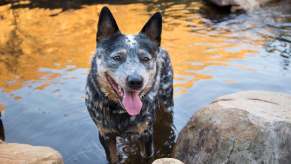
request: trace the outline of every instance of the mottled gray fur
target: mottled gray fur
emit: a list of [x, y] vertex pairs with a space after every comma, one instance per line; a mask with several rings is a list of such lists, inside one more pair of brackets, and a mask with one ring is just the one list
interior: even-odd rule
[[[104, 7], [101, 12], [98, 25], [97, 42], [96, 52], [92, 59], [91, 68], [88, 76], [86, 90], [86, 102], [87, 108], [91, 117], [99, 130], [99, 134], [100, 140], [105, 149], [108, 160], [112, 163], [118, 163], [122, 161], [114, 156], [118, 155], [114, 147], [110, 147], [111, 143], [116, 143], [116, 136], [135, 139], [142, 142], [141, 147], [143, 157], [149, 157], [153, 155], [153, 143], [152, 139], [153, 131], [153, 125], [155, 118], [155, 111], [162, 107], [172, 111], [173, 103], [173, 73], [171, 63], [168, 55], [166, 51], [160, 47], [160, 37], [161, 29], [154, 28], [161, 28], [161, 17], [159, 13], [155, 14], [144, 27], [141, 33], [134, 35], [125, 35], [121, 34], [113, 17], [108, 8]], [[137, 116], [130, 116], [121, 104], [118, 95], [114, 92], [107, 79], [106, 75], [110, 76], [122, 89], [127, 89], [126, 78], [133, 74], [141, 76], [143, 80], [140, 96], [143, 103], [141, 111]]]

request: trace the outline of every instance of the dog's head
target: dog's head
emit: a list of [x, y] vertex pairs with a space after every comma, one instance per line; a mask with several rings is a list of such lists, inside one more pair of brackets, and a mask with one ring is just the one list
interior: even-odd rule
[[103, 93], [110, 99], [121, 104], [129, 115], [136, 115], [140, 113], [142, 106], [142, 97], [150, 90], [154, 83], [157, 72], [158, 59], [157, 58], [160, 48], [162, 25], [162, 18], [160, 13], [154, 14], [144, 26], [141, 31], [141, 32], [136, 35], [125, 35], [121, 33], [113, 16], [108, 8], [104, 7], [101, 11], [98, 23], [98, 29], [96, 38], [97, 44], [95, 60], [97, 71], [97, 80]]

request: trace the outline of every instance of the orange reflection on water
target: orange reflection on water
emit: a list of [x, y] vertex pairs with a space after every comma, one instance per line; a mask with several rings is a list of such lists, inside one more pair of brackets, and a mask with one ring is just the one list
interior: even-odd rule
[[[0, 12], [2, 19], [0, 23], [0, 87], [6, 92], [10, 92], [18, 89], [34, 81], [40, 81], [44, 83], [34, 89], [43, 89], [49, 85], [51, 79], [59, 77], [56, 73], [46, 72], [40, 70], [41, 68], [58, 69], [66, 69], [68, 65], [72, 65], [76, 68], [88, 68], [90, 63], [90, 59], [95, 47], [95, 40], [97, 16], [103, 5], [96, 5], [86, 6], [77, 10], [70, 10], [63, 12], [59, 9], [46, 9], [36, 8], [30, 9], [26, 8], [22, 8], [11, 10], [9, 5], [0, 6]], [[202, 4], [200, 2], [182, 3], [164, 2], [162, 12], [164, 16], [164, 21], [162, 46], [169, 51], [174, 68], [176, 81], [175, 87], [179, 89], [177, 94], [186, 93], [188, 88], [192, 87], [195, 82], [199, 80], [213, 78], [209, 75], [198, 72], [210, 66], [221, 66], [226, 65], [230, 60], [243, 58], [248, 54], [254, 53], [254, 50], [243, 48], [233, 52], [226, 50], [240, 45], [230, 41], [229, 36], [230, 32], [226, 30], [212, 35], [207, 34], [212, 31], [205, 24], [201, 15], [192, 12], [198, 10]], [[144, 3], [136, 4], [122, 4], [108, 5], [112, 11], [122, 32], [127, 33], [137, 33], [148, 19], [151, 14], [158, 10], [157, 7]], [[201, 30], [195, 33], [196, 28]], [[262, 44], [258, 40], [256, 44]]]
[[4, 105], [0, 103], [0, 112], [3, 112], [5, 110], [5, 106]]

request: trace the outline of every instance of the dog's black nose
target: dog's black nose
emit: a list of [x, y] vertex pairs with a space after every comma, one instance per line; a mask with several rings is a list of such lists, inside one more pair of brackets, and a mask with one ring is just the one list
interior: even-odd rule
[[131, 75], [127, 77], [127, 85], [130, 89], [137, 90], [141, 89], [143, 85], [143, 80], [142, 76], [138, 75]]

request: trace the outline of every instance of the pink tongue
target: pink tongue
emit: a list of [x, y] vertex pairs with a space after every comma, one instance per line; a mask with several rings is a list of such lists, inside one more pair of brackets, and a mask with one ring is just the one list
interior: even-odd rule
[[140, 98], [138, 94], [138, 92], [126, 92], [125, 90], [123, 98], [122, 103], [129, 115], [134, 116], [134, 115], [138, 115], [140, 112], [142, 107], [142, 103]]

